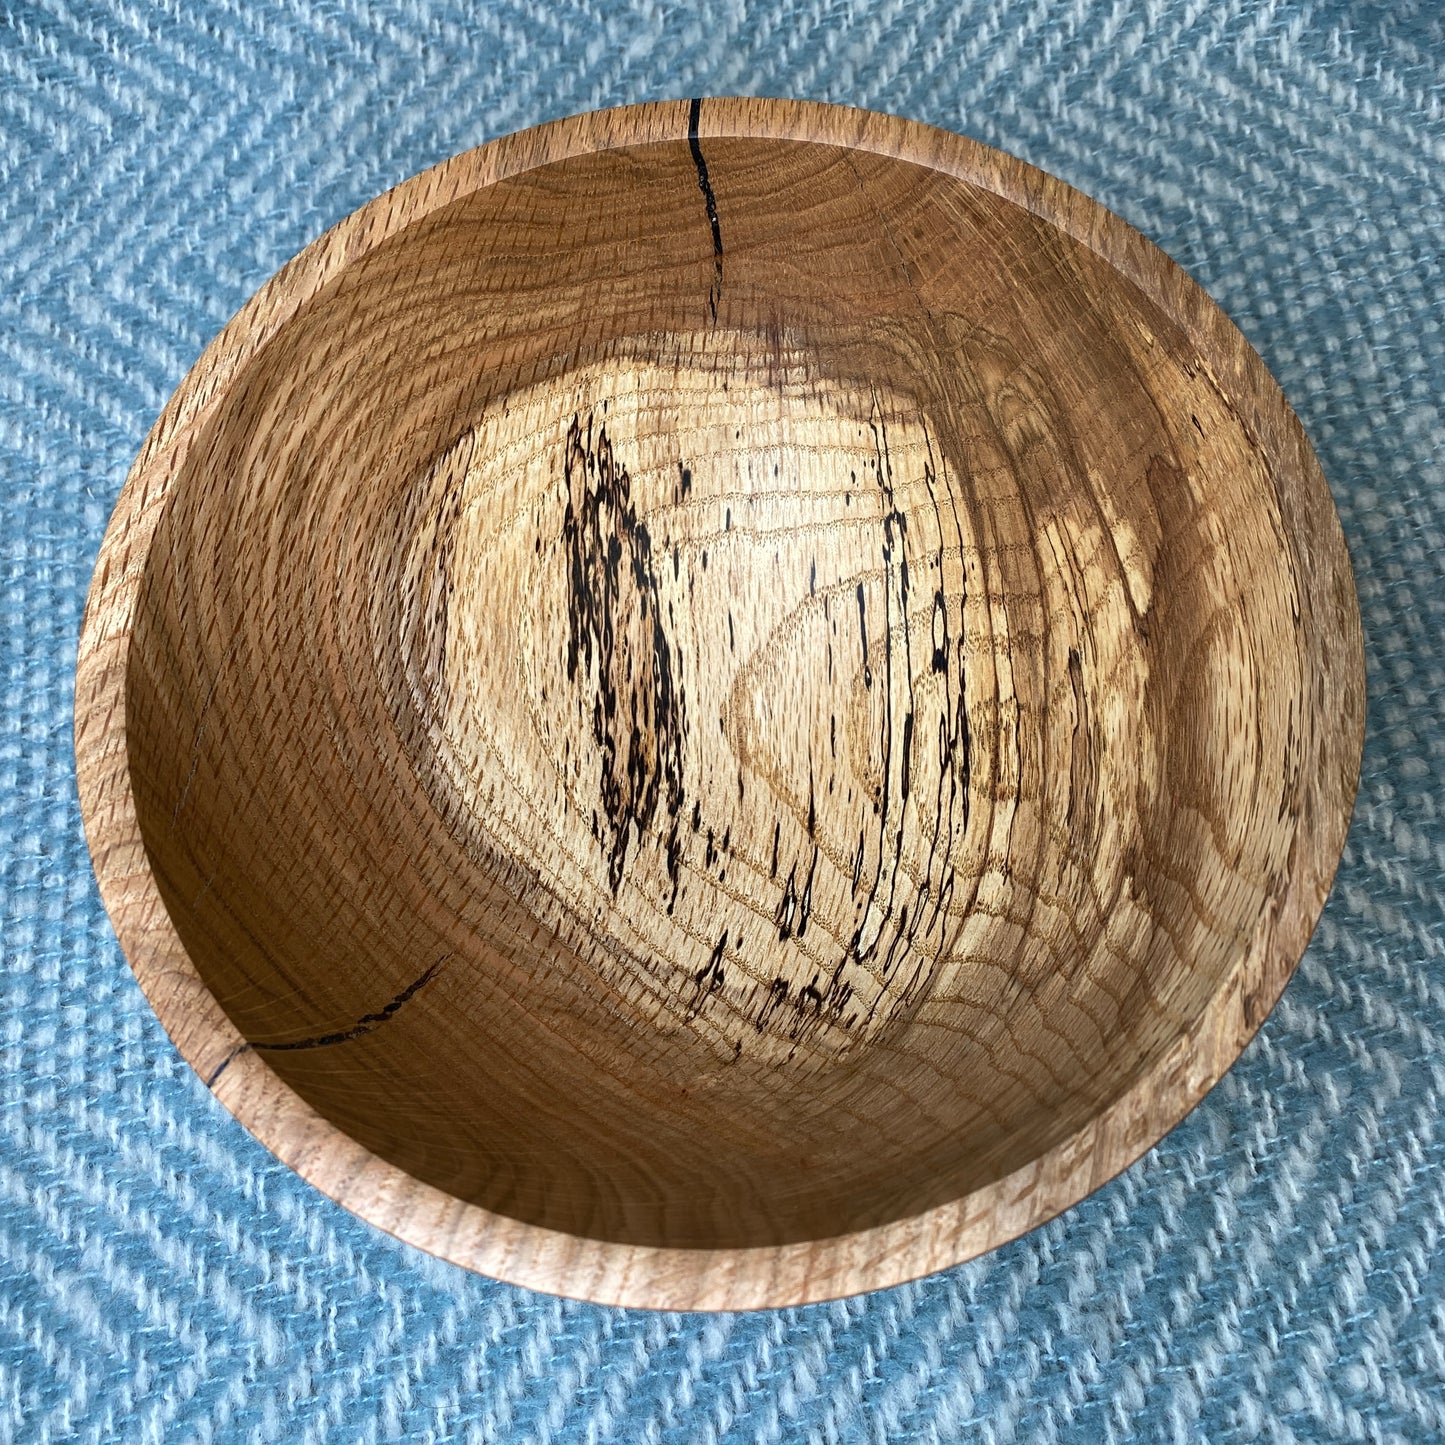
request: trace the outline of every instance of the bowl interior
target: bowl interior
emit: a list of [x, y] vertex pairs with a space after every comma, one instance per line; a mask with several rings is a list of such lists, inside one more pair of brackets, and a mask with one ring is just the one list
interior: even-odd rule
[[601, 1240], [676, 1246], [750, 1246], [829, 1237], [918, 1214], [1033, 1161], [1117, 1099], [1201, 1015], [1287, 877], [1298, 808], [1305, 653], [1292, 557], [1265, 460], [1217, 380], [1168, 316], [1083, 245], [993, 193], [917, 165], [832, 145], [737, 138], [632, 146], [537, 168], [433, 211], [349, 266], [248, 363], [191, 449], [150, 549], [129, 656], [125, 699], [132, 785], [150, 864], [190, 959], [252, 1048], [309, 1103], [370, 1150], [421, 1180], [515, 1219]]

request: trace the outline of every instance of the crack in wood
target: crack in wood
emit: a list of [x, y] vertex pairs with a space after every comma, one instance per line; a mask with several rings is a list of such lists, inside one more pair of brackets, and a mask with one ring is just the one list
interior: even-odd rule
[[250, 1041], [237, 1046], [224, 1058], [206, 1081], [207, 1087], [212, 1089], [234, 1059], [250, 1051], [287, 1052], [326, 1047], [355, 1040], [366, 1035], [391, 1018], [432, 980], [451, 955], [440, 958], [378, 1011], [364, 1015], [353, 1025], [347, 1028], [297, 1040], [269, 1043]]
[[697, 171], [698, 185], [704, 197], [713, 242], [714, 272], [709, 299], [711, 318], [716, 321], [722, 283], [723, 261], [723, 247], [717, 203], [710, 179], [707, 165], [700, 146], [699, 130], [701, 98], [693, 98], [690, 105], [688, 138], [690, 151]]

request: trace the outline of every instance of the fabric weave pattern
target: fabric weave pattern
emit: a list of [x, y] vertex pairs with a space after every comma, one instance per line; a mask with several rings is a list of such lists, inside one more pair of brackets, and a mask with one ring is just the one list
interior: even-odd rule
[[[720, 4], [387, 0], [265, 6], [237, 0], [0, 0], [0, 1357], [0, 1441], [1037, 1441], [1445, 1440], [1445, 824], [1445, 413], [1445, 23], [1432, 5], [1100, 0], [781, 0]], [[984, 1259], [916, 1284], [834, 1305], [729, 1317], [655, 1315], [567, 1303], [483, 1280], [390, 1241], [300, 1183], [221, 1109], [174, 1052], [125, 965], [100, 905], [80, 829], [71, 750], [72, 671], [84, 592], [111, 506], [149, 424], [212, 334], [277, 266], [333, 221], [408, 174], [480, 141], [553, 116], [624, 101], [726, 93], [789, 95], [865, 105], [960, 130], [1045, 167], [1117, 210], [1192, 271], [1255, 343], [1301, 416], [1333, 487], [1357, 571], [1369, 666], [1369, 723], [1359, 804], [1337, 886], [1301, 969], [1248, 1053], [1196, 1111], [1136, 1167], [1058, 1220]]]

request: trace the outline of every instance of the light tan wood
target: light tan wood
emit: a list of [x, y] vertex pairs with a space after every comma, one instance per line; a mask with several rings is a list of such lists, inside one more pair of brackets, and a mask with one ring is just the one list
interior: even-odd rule
[[1137, 1158], [1220, 1078], [1276, 1000], [1324, 903], [1351, 813], [1362, 739], [1363, 659], [1357, 601], [1335, 509], [1301, 429], [1256, 355], [1198, 287], [1120, 220], [1050, 177], [959, 137], [869, 113], [778, 101], [709, 100], [601, 112], [506, 138], [418, 176], [337, 226], [278, 274], [216, 339], [165, 409], [127, 481], [96, 568], [76, 678], [76, 745], [83, 810], [99, 883], [129, 961], [177, 1046], [234, 1115], [301, 1175], [365, 1219], [443, 1257], [533, 1288], [636, 1306], [715, 1308], [799, 1303], [890, 1284], [969, 1258], [1051, 1217]]

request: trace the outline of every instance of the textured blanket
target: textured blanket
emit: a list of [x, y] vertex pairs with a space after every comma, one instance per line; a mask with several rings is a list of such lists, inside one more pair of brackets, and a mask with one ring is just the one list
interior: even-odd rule
[[[0, 2], [0, 1309], [0, 1441], [184, 1441], [1266, 1441], [1445, 1440], [1445, 818], [1445, 417], [1445, 25], [1433, 4], [890, 0], [701, 5], [334, 0], [301, 7], [225, 0]], [[989, 1257], [917, 1284], [835, 1305], [740, 1316], [667, 1316], [575, 1305], [491, 1283], [398, 1245], [299, 1183], [218, 1106], [170, 1046], [118, 952], [91, 878], [73, 787], [70, 686], [84, 589], [111, 506], [149, 423], [211, 335], [276, 267], [332, 221], [420, 167], [518, 126], [604, 104], [702, 93], [797, 95], [885, 109], [968, 133], [1047, 168], [1114, 208], [1183, 263], [1236, 320], [1286, 388], [1333, 485], [1357, 572], [1370, 667], [1370, 719], [1359, 804], [1337, 886], [1303, 965], [1254, 1045], [1202, 1105], [1135, 1168], [1060, 1219]]]

